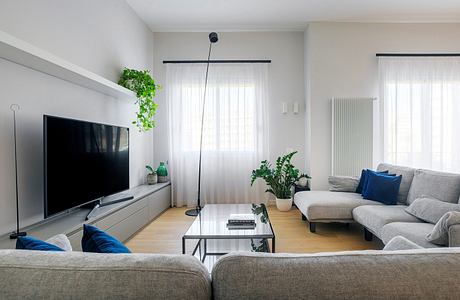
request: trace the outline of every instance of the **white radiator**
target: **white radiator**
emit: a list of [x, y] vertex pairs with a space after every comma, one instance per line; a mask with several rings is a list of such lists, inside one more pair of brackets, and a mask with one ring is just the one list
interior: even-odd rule
[[351, 176], [360, 176], [362, 168], [371, 168], [373, 163], [373, 102], [374, 98], [332, 98], [332, 175]]

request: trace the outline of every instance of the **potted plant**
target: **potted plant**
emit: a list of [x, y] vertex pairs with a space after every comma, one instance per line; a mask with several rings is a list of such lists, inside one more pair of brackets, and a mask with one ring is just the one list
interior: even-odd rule
[[291, 164], [291, 158], [297, 153], [296, 151], [277, 158], [275, 168], [272, 168], [271, 164], [266, 160], [262, 161], [260, 167], [252, 172], [251, 181], [251, 187], [256, 179], [260, 178], [264, 179], [269, 188], [265, 191], [273, 194], [276, 198], [276, 206], [281, 211], [290, 211], [292, 204], [292, 187], [299, 178], [307, 176], [309, 175], [301, 174], [300, 171]]
[[148, 70], [142, 71], [125, 68], [122, 73], [120, 78], [118, 84], [136, 93], [137, 99], [136, 104], [140, 107], [136, 113], [137, 120], [131, 122], [138, 127], [140, 131], [147, 131], [155, 127], [155, 123], [153, 119], [157, 108], [157, 104], [153, 100], [156, 94], [156, 89], [162, 88], [155, 83]]
[[147, 182], [149, 185], [156, 184], [158, 181], [157, 173], [150, 165], [146, 165], [146, 168], [148, 171], [149, 172], [147, 176]]

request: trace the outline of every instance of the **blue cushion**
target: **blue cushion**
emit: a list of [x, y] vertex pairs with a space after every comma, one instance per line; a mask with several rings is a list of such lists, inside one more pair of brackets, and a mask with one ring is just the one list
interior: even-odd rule
[[16, 241], [16, 249], [29, 250], [50, 251], [66, 251], [59, 247], [32, 237], [26, 236], [24, 237], [18, 237]]
[[369, 185], [368, 177], [370, 177], [367, 175], [371, 173], [376, 174], [380, 174], [390, 176], [396, 176], [396, 174], [388, 174], [388, 171], [385, 171], [379, 172], [367, 169], [366, 172], [365, 178], [362, 191], [362, 196], [365, 193]]
[[109, 253], [130, 253], [132, 252], [119, 241], [113, 237], [109, 235], [103, 231], [93, 226], [84, 224], [83, 229], [83, 235], [81, 243], [83, 252]]
[[384, 174], [380, 174], [373, 172], [367, 173], [367, 187], [363, 194], [363, 198], [365, 199], [377, 201], [389, 205], [393, 205], [397, 204], [399, 190], [402, 178], [402, 175], [397, 176], [393, 176]]
[[[367, 169], [363, 169], [361, 175], [360, 180], [355, 192], [361, 194], [363, 194], [363, 191], [366, 185], [367, 173], [367, 171], [377, 172]], [[385, 174], [388, 173], [388, 170], [384, 171], [378, 172], [377, 173]]]

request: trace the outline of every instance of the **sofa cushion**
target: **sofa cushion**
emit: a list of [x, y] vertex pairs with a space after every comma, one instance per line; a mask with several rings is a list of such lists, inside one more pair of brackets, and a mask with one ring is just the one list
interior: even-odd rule
[[409, 190], [413, 179], [415, 170], [414, 168], [399, 166], [394, 165], [385, 163], [382, 163], [377, 166], [377, 171], [381, 171], [388, 170], [390, 174], [402, 175], [401, 183], [398, 195], [398, 203], [402, 204], [406, 204]]
[[0, 283], [1, 299], [165, 299], [211, 299], [211, 280], [208, 269], [197, 259], [189, 255], [130, 254], [109, 254], [74, 252], [49, 252], [14, 250], [0, 250]]
[[426, 236], [434, 229], [434, 225], [430, 223], [401, 222], [395, 222], [385, 225], [381, 230], [381, 239], [385, 245], [394, 237], [399, 235], [404, 237], [408, 239], [422, 247], [427, 248], [434, 248], [439, 246], [434, 244], [427, 241]]
[[429, 242], [439, 245], [445, 246], [449, 246], [449, 227], [455, 225], [460, 225], [460, 212], [446, 212], [435, 225], [432, 231], [426, 237]]
[[329, 191], [342, 192], [355, 192], [359, 182], [359, 180], [357, 177], [345, 176], [330, 176], [328, 177], [329, 187]]
[[420, 220], [413, 216], [409, 214], [405, 211], [406, 206], [400, 205], [391, 206], [381, 205], [367, 205], [358, 207], [353, 210], [353, 217], [355, 221], [363, 225], [378, 237], [380, 238], [381, 236], [380, 232], [383, 226], [389, 223], [396, 222], [420, 222]]
[[302, 254], [284, 254], [236, 253], [224, 256], [218, 260], [213, 269], [212, 276], [213, 298], [217, 300], [252, 299], [441, 299], [456, 299], [460, 293], [460, 287], [458, 280], [460, 273], [460, 249], [437, 248], [394, 251], [354, 251], [334, 253]]
[[70, 241], [65, 234], [58, 234], [54, 236], [53, 236], [45, 241], [46, 242], [56, 246], [64, 250], [65, 251], [72, 251], [72, 247]]
[[390, 251], [405, 250], [418, 249], [422, 249], [424, 248], [420, 246], [405, 238], [401, 236], [397, 236], [393, 238], [384, 246], [383, 251]]
[[365, 199], [377, 201], [387, 205], [396, 205], [398, 200], [398, 196], [402, 175], [397, 176], [382, 174], [377, 173], [368, 171], [367, 175], [366, 184], [363, 190], [363, 198]]
[[22, 237], [18, 237], [16, 241], [16, 249], [25, 250], [49, 251], [66, 251], [61, 248], [50, 243], [28, 236], [24, 236]]
[[356, 193], [363, 194], [364, 191], [367, 184], [367, 182], [368, 174], [372, 172], [373, 173], [375, 173], [388, 174], [388, 170], [383, 171], [379, 171], [379, 172], [368, 169], [363, 169], [361, 173], [360, 179], [357, 187], [355, 191]]
[[341, 192], [317, 191], [307, 191], [294, 194], [294, 202], [300, 211], [306, 216], [309, 221], [321, 221], [325, 222], [340, 221], [353, 221], [352, 210], [357, 207], [363, 205], [382, 205], [379, 202], [363, 199], [360, 194], [355, 193]]
[[111, 236], [103, 231], [91, 225], [83, 224], [83, 235], [81, 243], [83, 252], [108, 253], [131, 253], [131, 251], [119, 241], [115, 238]]
[[460, 204], [454, 203], [449, 203], [445, 202], [432, 198], [422, 197], [424, 198], [417, 198], [410, 206], [406, 208], [406, 212], [422, 220], [430, 223], [435, 224], [439, 221], [444, 214], [450, 211], [460, 211]]
[[460, 174], [449, 173], [426, 170], [416, 170], [414, 177], [408, 196], [408, 205], [415, 201], [415, 199], [428, 196], [445, 202], [458, 203], [460, 195]]

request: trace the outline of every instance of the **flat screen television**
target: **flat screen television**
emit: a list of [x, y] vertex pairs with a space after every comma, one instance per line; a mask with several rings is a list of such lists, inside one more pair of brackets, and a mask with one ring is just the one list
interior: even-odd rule
[[129, 188], [129, 128], [114, 126], [45, 115], [43, 124], [44, 135], [44, 214], [46, 218], [60, 213], [95, 201], [103, 197], [125, 190]]

